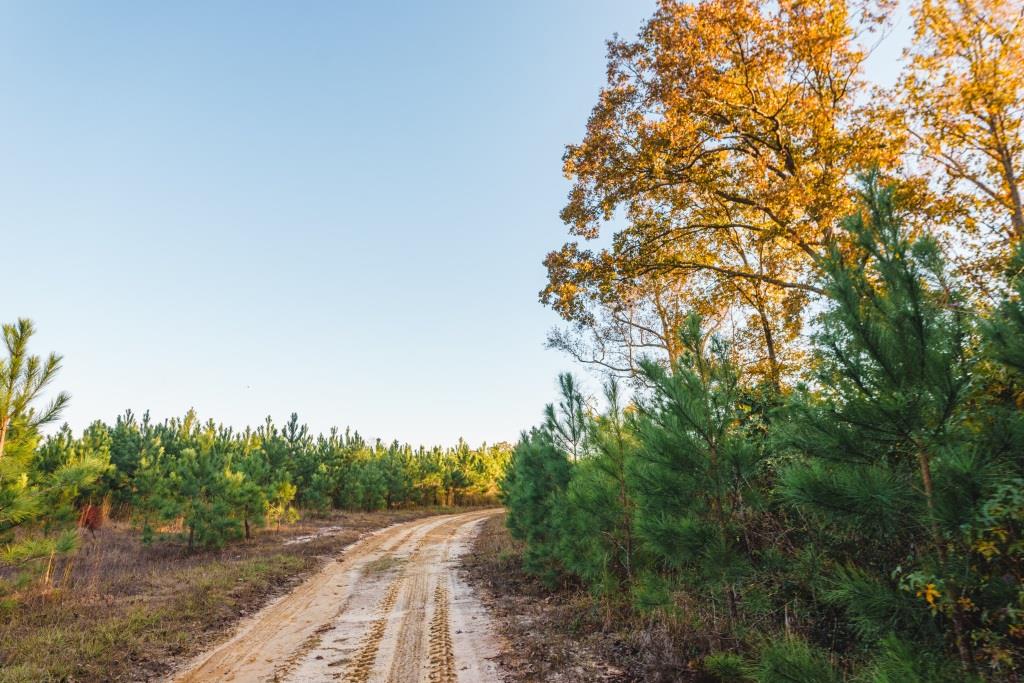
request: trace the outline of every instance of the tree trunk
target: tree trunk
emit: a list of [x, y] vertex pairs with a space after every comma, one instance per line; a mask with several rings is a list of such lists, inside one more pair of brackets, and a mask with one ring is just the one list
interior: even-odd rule
[[771, 319], [769, 315], [761, 292], [756, 288], [749, 294], [737, 285], [736, 290], [740, 297], [750, 305], [756, 312], [762, 328], [762, 333], [769, 364], [769, 378], [774, 388], [779, 391], [781, 387], [781, 372], [778, 361], [774, 336], [771, 326]]
[[[921, 450], [918, 454], [918, 460], [929, 516], [929, 523], [933, 541], [941, 563], [944, 565], [946, 560], [946, 550], [938, 524], [935, 512], [933, 483], [931, 473], [929, 456]], [[963, 623], [963, 618], [957, 600], [957, 590], [954, 584], [947, 588], [949, 598], [953, 603], [952, 621], [955, 643], [962, 666], [966, 672], [973, 673], [974, 669], [973, 657], [968, 644]]]
[[1022, 208], [1022, 200], [1018, 188], [1014, 185], [1011, 190], [1011, 195], [1013, 203], [1012, 223], [1013, 229], [1013, 236], [1016, 241], [1020, 241], [1024, 236], [1024, 208]]
[[1018, 185], [1017, 175], [1014, 168], [1012, 156], [1000, 137], [997, 142], [997, 147], [1004, 174], [1004, 181], [1007, 186], [1010, 201], [1011, 223], [1011, 241], [1020, 241], [1024, 236], [1024, 206]]
[[759, 307], [758, 312], [763, 331], [769, 364], [770, 377], [773, 387], [778, 391], [780, 388], [780, 371], [777, 359], [774, 338], [769, 319], [763, 309]]
[[622, 526], [624, 546], [624, 567], [627, 583], [632, 584], [632, 550], [631, 521], [630, 508], [624, 471], [620, 479], [620, 502], [623, 512]]
[[945, 557], [945, 553], [940, 531], [935, 514], [933, 485], [930, 468], [930, 459], [928, 455], [923, 452], [919, 452], [918, 456], [918, 460], [929, 516], [929, 522], [932, 538], [941, 559], [944, 561]]
[[5, 415], [0, 421], [0, 459], [3, 458], [7, 435], [11, 418], [9, 415]]
[[1018, 242], [1024, 239], [1024, 206], [1022, 206], [1022, 200], [1019, 189], [1014, 181], [1010, 186], [1010, 192], [1012, 207], [1011, 221], [1013, 232], [1013, 239]]

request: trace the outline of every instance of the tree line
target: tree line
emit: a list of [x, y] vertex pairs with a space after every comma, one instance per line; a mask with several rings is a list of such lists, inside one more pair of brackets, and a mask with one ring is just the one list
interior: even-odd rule
[[300, 510], [316, 513], [336, 509], [369, 511], [414, 506], [451, 506], [494, 502], [498, 481], [512, 450], [506, 443], [473, 448], [461, 440], [453, 447], [415, 448], [407, 444], [372, 442], [349, 430], [313, 435], [294, 413], [282, 426], [267, 418], [263, 425], [238, 431], [210, 420], [202, 422], [194, 412], [160, 422], [127, 411], [111, 424], [96, 420], [77, 436], [67, 424], [45, 436], [42, 427], [58, 420], [70, 397], [60, 392], [46, 405], [39, 400], [60, 369], [62, 358], [54, 353], [45, 358], [30, 354], [29, 342], [35, 330], [31, 321], [24, 319], [2, 326], [7, 358], [0, 358], [0, 565], [8, 570], [0, 575], [0, 596], [34, 581], [58, 555], [74, 552], [83, 528], [94, 527], [108, 512], [131, 523], [145, 542], [180, 537], [192, 548], [219, 548], [231, 541], [250, 538], [256, 528], [296, 521]]
[[894, 3], [835, 0], [756, 2], [744, 0], [663, 0], [635, 38], [609, 41], [607, 78], [580, 142], [566, 147], [564, 169], [573, 186], [562, 215], [572, 239], [545, 259], [549, 278], [540, 298], [569, 324], [551, 333], [549, 343], [605, 375], [604, 400], [588, 398], [570, 374], [559, 377], [560, 399], [545, 409], [543, 423], [523, 434], [502, 485], [510, 532], [525, 542], [525, 567], [550, 582], [579, 582], [606, 605], [673, 633], [677, 659], [723, 681], [1018, 681], [1024, 666], [1024, 182], [1024, 5], [1015, 0], [916, 0], [906, 5], [913, 24], [901, 71], [892, 87], [871, 84], [864, 63], [892, 26]]

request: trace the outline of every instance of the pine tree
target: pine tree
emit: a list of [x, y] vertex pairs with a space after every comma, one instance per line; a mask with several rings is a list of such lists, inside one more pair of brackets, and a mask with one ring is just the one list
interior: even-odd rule
[[604, 388], [608, 406], [606, 412], [592, 420], [586, 431], [589, 436], [588, 456], [573, 465], [571, 481], [568, 486], [564, 511], [559, 511], [562, 543], [558, 554], [567, 569], [582, 578], [593, 588], [608, 597], [613, 597], [630, 587], [633, 577], [636, 552], [633, 527], [634, 501], [631, 481], [628, 472], [636, 455], [637, 441], [622, 407], [618, 383], [610, 378]]
[[70, 428], [66, 424], [54, 435], [47, 438], [37, 451], [29, 479], [43, 487], [44, 506], [46, 510], [43, 528], [48, 530], [68, 525], [78, 519], [83, 506], [100, 504], [109, 491], [107, 478], [113, 470], [110, 461], [111, 435], [105, 424], [97, 420], [87, 428], [80, 439], [75, 438]]
[[110, 452], [110, 461], [113, 467], [108, 475], [109, 487], [113, 495], [114, 502], [120, 506], [128, 506], [132, 501], [132, 484], [139, 466], [139, 462], [144, 449], [144, 441], [143, 430], [148, 426], [149, 418], [148, 414], [144, 415], [141, 426], [131, 409], [116, 417], [114, 426], [110, 430], [111, 439]]
[[[743, 409], [741, 376], [730, 355], [730, 347], [719, 338], [703, 334], [700, 317], [690, 315], [680, 333], [683, 352], [670, 371], [651, 361], [642, 365], [647, 380], [654, 386], [652, 396], [638, 402], [637, 430], [640, 442], [633, 474], [637, 501], [636, 530], [656, 565], [682, 586], [702, 591], [710, 601], [723, 603], [730, 622], [736, 622], [744, 578], [751, 573], [750, 548], [743, 523], [756, 499], [752, 484], [756, 479], [759, 455], [744, 431], [745, 414]], [[640, 601], [657, 600], [657, 593], [647, 596], [641, 590]]]
[[988, 342], [989, 351], [995, 359], [1015, 373], [1018, 378], [1024, 377], [1024, 247], [1020, 247], [1012, 260], [1007, 273], [1009, 295], [1001, 304], [995, 313], [984, 326]]
[[564, 496], [572, 474], [567, 452], [555, 446], [550, 430], [535, 428], [522, 436], [513, 453], [509, 469], [501, 485], [502, 499], [507, 509], [507, 524], [512, 536], [525, 542], [524, 565], [526, 569], [539, 575], [549, 583], [554, 582], [563, 570], [557, 556], [561, 538], [558, 519], [564, 508]]
[[558, 405], [550, 404], [545, 407], [545, 428], [549, 433], [555, 447], [567, 452], [574, 463], [580, 458], [585, 444], [587, 420], [585, 400], [577, 385], [575, 378], [570, 373], [561, 373], [558, 378], [561, 397]]
[[229, 469], [225, 452], [217, 445], [207, 443], [195, 448], [190, 447], [182, 450], [175, 462], [171, 475], [175, 486], [174, 509], [182, 519], [188, 531], [188, 546], [191, 551], [195, 546], [220, 548], [229, 540], [242, 537], [242, 521], [236, 507], [240, 500], [239, 488], [244, 480], [240, 473]]
[[271, 469], [266, 453], [262, 449], [254, 446], [250, 443], [244, 442], [241, 452], [236, 455], [231, 464], [240, 477], [233, 487], [233, 506], [242, 519], [245, 540], [252, 539], [252, 527], [262, 527], [268, 520], [268, 510], [274, 484], [282, 474]]
[[[983, 322], [984, 401], [976, 401], [970, 416], [973, 446], [994, 454], [1008, 463], [1004, 475], [987, 487], [988, 495], [983, 498], [971, 523], [962, 527], [961, 566], [968, 566], [971, 572], [959, 575], [965, 597], [971, 600], [970, 637], [980, 661], [987, 662], [990, 669], [1008, 676], [1024, 674], [1024, 516], [1024, 359], [1024, 248], [1019, 248], [1007, 271], [1007, 297]], [[948, 612], [951, 606], [942, 602], [939, 606]]]
[[0, 562], [14, 567], [17, 572], [14, 586], [0, 584], [0, 594], [26, 583], [41, 572], [42, 560], [49, 558], [51, 567], [54, 556], [73, 551], [78, 543], [75, 529], [62, 529], [55, 522], [50, 534], [35, 533], [33, 526], [52, 511], [47, 507], [69, 492], [76, 493], [93, 485], [103, 472], [97, 463], [87, 458], [57, 462], [43, 472], [35, 468], [41, 426], [57, 419], [70, 399], [63, 391], [39, 411], [34, 407], [42, 391], [52, 382], [60, 367], [60, 356], [51, 353], [45, 360], [28, 352], [28, 344], [35, 330], [30, 320], [22, 319], [13, 325], [7, 324], [2, 328], [7, 357], [0, 359]]
[[912, 239], [903, 227], [896, 188], [881, 186], [876, 175], [864, 179], [861, 211], [844, 221], [847, 248], [834, 247], [823, 265], [831, 304], [820, 320], [815, 340], [816, 362], [814, 392], [807, 388], [795, 398], [782, 441], [795, 448], [801, 458], [782, 472], [781, 492], [788, 501], [809, 516], [822, 531], [817, 538], [835, 559], [833, 575], [821, 589], [825, 598], [844, 608], [854, 630], [868, 643], [879, 643], [893, 633], [920, 648], [941, 651], [947, 632], [965, 669], [975, 668], [967, 627], [969, 599], [958, 577], [971, 573], [958, 549], [962, 527], [971, 523], [992, 486], [1005, 472], [1005, 458], [987, 448], [973, 447], [967, 406], [978, 364], [968, 348], [971, 328], [962, 297], [948, 277], [937, 243], [926, 234]]
[[20, 430], [26, 434], [32, 433], [42, 426], [56, 420], [71, 398], [66, 392], [59, 392], [49, 404], [37, 411], [34, 404], [59, 371], [62, 360], [61, 356], [51, 352], [45, 359], [28, 354], [28, 343], [35, 331], [32, 321], [23, 317], [14, 324], [3, 324], [2, 333], [7, 353], [7, 359], [0, 359], [0, 460], [4, 456], [6, 445], [12, 430]]

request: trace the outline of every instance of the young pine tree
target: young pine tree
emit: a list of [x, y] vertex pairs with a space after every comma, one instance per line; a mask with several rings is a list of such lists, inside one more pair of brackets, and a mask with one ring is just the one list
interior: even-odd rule
[[572, 466], [565, 451], [556, 446], [548, 429], [535, 428], [528, 433], [524, 433], [513, 451], [511, 463], [501, 484], [502, 498], [507, 510], [507, 525], [512, 536], [525, 542], [524, 565], [526, 569], [540, 576], [549, 584], [555, 582], [563, 570], [559, 557], [560, 531], [560, 519], [565, 509], [565, 492], [570, 480]]
[[631, 482], [628, 472], [636, 455], [637, 440], [621, 404], [619, 387], [615, 379], [609, 379], [605, 387], [605, 394], [608, 404], [607, 412], [595, 418], [589, 418], [587, 456], [573, 466], [561, 523], [562, 544], [559, 553], [564, 566], [601, 594], [614, 596], [629, 588], [633, 580], [636, 552], [633, 527], [634, 502]]
[[110, 462], [111, 437], [109, 429], [99, 420], [90, 425], [79, 439], [75, 438], [70, 428], [66, 424], [55, 434], [47, 438], [37, 451], [29, 479], [44, 487], [43, 503], [46, 511], [43, 528], [49, 530], [69, 525], [77, 520], [84, 505], [99, 505], [109, 492], [110, 476], [114, 470]]
[[262, 527], [267, 521], [267, 514], [272, 485], [279, 474], [271, 469], [265, 452], [251, 443], [244, 443], [240, 452], [233, 458], [232, 467], [239, 477], [233, 484], [233, 497], [232, 506], [241, 517], [243, 526], [245, 539], [251, 539], [253, 527]]
[[512, 536], [525, 542], [524, 565], [526, 569], [538, 575], [547, 583], [553, 584], [565, 570], [562, 559], [564, 519], [567, 511], [565, 496], [572, 474], [573, 466], [584, 453], [590, 417], [586, 414], [585, 401], [572, 374], [559, 374], [560, 400], [558, 404], [548, 404], [544, 410], [545, 421], [541, 427], [522, 434], [520, 441], [514, 449], [509, 467], [501, 484], [501, 495], [507, 509], [507, 525]]
[[[966, 565], [971, 571], [960, 575], [962, 599], [970, 600], [969, 618], [970, 636], [977, 660], [988, 663], [988, 669], [1007, 678], [1024, 675], [1024, 409], [1024, 250], [1019, 248], [1009, 267], [1007, 297], [983, 322], [984, 402], [976, 401], [970, 419], [973, 445], [996, 455], [1008, 464], [998, 484], [990, 486], [970, 524], [962, 526], [961, 567]], [[939, 600], [938, 608], [947, 614], [954, 608], [949, 602]], [[950, 582], [947, 577], [937, 577], [938, 584]]]
[[34, 325], [30, 319], [22, 318], [14, 324], [3, 324], [2, 334], [7, 357], [0, 360], [0, 460], [4, 457], [6, 446], [13, 430], [20, 431], [23, 435], [34, 434], [41, 426], [56, 421], [70, 399], [69, 395], [60, 391], [51, 402], [38, 411], [35, 405], [42, 393], [55, 377], [61, 366], [62, 356], [52, 353], [45, 358], [28, 354], [28, 344], [35, 331]]
[[[668, 576], [667, 590], [680, 589], [699, 592], [703, 604], [716, 605], [715, 614], [726, 614], [729, 627], [737, 621], [746, 578], [751, 572], [751, 549], [744, 522], [761, 502], [755, 486], [761, 456], [746, 433], [741, 375], [724, 340], [703, 333], [699, 316], [689, 316], [679, 334], [683, 352], [669, 370], [649, 361], [641, 366], [654, 391], [638, 403], [637, 431], [640, 442], [632, 474], [637, 504], [636, 531], [660, 575]], [[647, 592], [642, 587], [637, 596], [641, 603], [666, 599], [663, 590]]]
[[73, 551], [77, 544], [77, 532], [73, 529], [52, 528], [44, 535], [37, 525], [48, 513], [47, 504], [67, 492], [89, 489], [104, 471], [94, 460], [88, 458], [56, 463], [46, 471], [38, 471], [35, 466], [41, 426], [57, 419], [69, 400], [67, 394], [60, 393], [40, 410], [36, 408], [41, 392], [52, 382], [60, 367], [61, 357], [51, 353], [46, 359], [30, 354], [27, 347], [35, 330], [30, 320], [22, 319], [15, 324], [5, 324], [1, 330], [7, 357], [0, 359], [0, 563], [14, 568], [15, 581], [13, 586], [0, 582], [0, 595], [25, 584], [39, 574], [46, 558]]
[[108, 487], [112, 494], [114, 504], [123, 510], [128, 508], [132, 503], [132, 492], [133, 484], [145, 444], [143, 430], [149, 425], [148, 414], [144, 415], [141, 424], [130, 409], [123, 414], [117, 417], [114, 425], [110, 430], [111, 439], [110, 452], [110, 461], [113, 466], [107, 475]]
[[240, 473], [230, 469], [228, 457], [221, 444], [203, 443], [196, 448], [190, 447], [183, 449], [175, 460], [171, 474], [174, 487], [174, 501], [178, 514], [182, 518], [188, 533], [188, 546], [190, 550], [197, 546], [202, 547], [220, 548], [229, 540], [242, 537], [242, 519], [237, 506], [241, 499], [239, 488], [245, 479]]
[[[844, 221], [847, 248], [834, 247], [824, 262], [825, 286], [831, 300], [815, 335], [814, 391], [804, 390], [793, 399], [788, 423], [781, 428], [783, 440], [801, 454], [781, 475], [780, 491], [785, 499], [808, 517], [834, 561], [832, 576], [819, 587], [824, 598], [844, 609], [851, 626], [866, 646], [883, 650], [875, 667], [880, 673], [901, 652], [929, 652], [941, 659], [946, 643], [957, 653], [967, 676], [975, 668], [967, 612], [971, 603], [959, 578], [972, 571], [963, 560], [961, 528], [975, 517], [981, 503], [1006, 471], [1006, 457], [972, 442], [972, 426], [967, 404], [977, 367], [970, 350], [971, 323], [962, 298], [948, 277], [937, 243], [926, 234], [912, 239], [903, 227], [896, 189], [882, 186], [874, 174], [864, 180], [861, 211]], [[949, 577], [948, 582], [927, 577]]]
[[586, 429], [589, 422], [586, 409], [586, 401], [571, 373], [561, 373], [558, 378], [561, 397], [557, 405], [549, 404], [544, 408], [545, 421], [544, 426], [556, 447], [568, 453], [573, 462], [577, 462], [583, 453], [587, 433]]

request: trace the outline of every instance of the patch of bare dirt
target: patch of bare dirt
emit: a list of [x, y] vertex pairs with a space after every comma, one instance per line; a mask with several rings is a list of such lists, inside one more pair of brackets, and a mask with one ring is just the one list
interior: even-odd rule
[[459, 558], [467, 551], [481, 524], [499, 511], [487, 510], [431, 518], [394, 526], [365, 537], [288, 594], [249, 619], [230, 640], [199, 657], [175, 678], [178, 682], [275, 680], [301, 682], [342, 680], [354, 683], [485, 682], [500, 680], [500, 673], [495, 658], [502, 647], [489, 626], [486, 611], [456, 570]]

